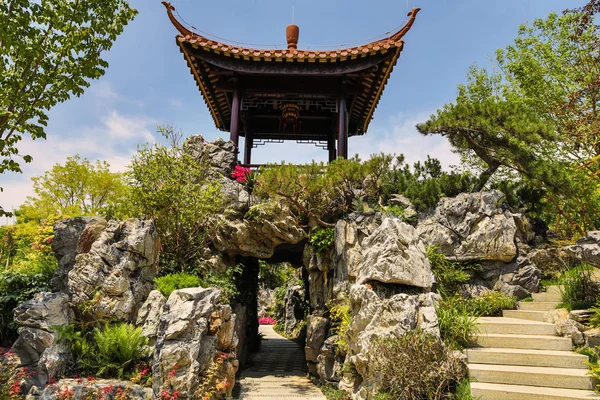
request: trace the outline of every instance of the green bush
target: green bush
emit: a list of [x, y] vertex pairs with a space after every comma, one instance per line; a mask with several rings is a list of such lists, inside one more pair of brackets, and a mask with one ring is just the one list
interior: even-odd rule
[[284, 263], [272, 264], [262, 260], [259, 260], [259, 282], [267, 288], [274, 289], [298, 282], [297, 273], [297, 269], [293, 268], [289, 263]]
[[593, 313], [589, 321], [589, 325], [590, 325], [595, 328], [596, 328], [600, 327], [600, 303], [596, 303], [596, 305], [595, 306], [590, 308], [589, 310], [593, 312]]
[[583, 264], [572, 268], [564, 273], [560, 280], [563, 286], [561, 302], [560, 306], [569, 310], [578, 309], [586, 309], [595, 305], [600, 299], [600, 284], [592, 279], [592, 274], [594, 267], [586, 264]]
[[503, 310], [517, 309], [517, 300], [515, 298], [496, 291], [487, 291], [482, 296], [471, 299], [464, 299], [456, 301], [457, 306], [463, 306], [467, 312], [477, 317], [492, 316], [501, 316]]
[[452, 302], [439, 302], [436, 307], [439, 327], [442, 340], [451, 348], [458, 349], [462, 349], [472, 344], [473, 338], [478, 331], [476, 321], [477, 317], [467, 312], [464, 308], [454, 307]]
[[336, 388], [328, 384], [325, 385], [320, 387], [321, 390], [323, 394], [327, 399], [328, 400], [346, 400], [350, 399], [349, 395], [344, 391]]
[[311, 233], [309, 241], [310, 245], [314, 248], [317, 254], [322, 254], [333, 246], [335, 239], [334, 232], [334, 228], [318, 228]]
[[329, 305], [330, 319], [330, 331], [339, 336], [335, 343], [337, 347], [336, 351], [339, 355], [344, 356], [347, 354], [348, 346], [346, 335], [348, 329], [351, 322], [351, 310], [349, 298], [340, 298]]
[[444, 254], [442, 254], [436, 246], [428, 246], [426, 249], [426, 254], [431, 266], [432, 271], [436, 278], [437, 284], [437, 291], [444, 299], [452, 296], [458, 292], [459, 285], [468, 282], [471, 276], [466, 270], [472, 267], [455, 262], [449, 261]]
[[379, 383], [382, 392], [388, 394], [394, 399], [418, 400], [423, 399], [437, 400], [451, 398], [451, 393], [458, 384], [464, 377], [464, 368], [459, 360], [453, 356], [452, 350], [447, 348], [437, 337], [427, 334], [419, 330], [415, 330], [399, 337], [385, 337], [374, 341], [373, 354], [379, 355], [373, 358], [369, 366], [369, 378]]
[[148, 356], [146, 348], [148, 340], [142, 333], [141, 327], [136, 327], [131, 324], [121, 323], [113, 325], [107, 325], [101, 330], [95, 327], [91, 332], [85, 333], [80, 331], [78, 326], [72, 325], [58, 329], [59, 337], [69, 340], [77, 365], [78, 373], [96, 376], [121, 378], [128, 377], [134, 370], [136, 363], [145, 360]]
[[37, 273], [31, 274], [24, 272], [4, 271], [0, 273], [0, 346], [10, 346], [18, 336], [16, 329], [17, 328], [13, 321], [13, 310], [18, 304], [28, 300], [36, 293], [42, 291], [50, 291], [49, 282], [52, 275], [49, 271], [46, 273]]
[[210, 271], [205, 274], [202, 287], [215, 287], [221, 289], [221, 302], [226, 304], [230, 302], [239, 295], [239, 292], [236, 283], [237, 277], [241, 275], [243, 270], [243, 264], [238, 264], [232, 267], [227, 268], [225, 272], [220, 272]]
[[202, 279], [197, 276], [182, 272], [180, 273], [169, 274], [161, 277], [155, 278], [156, 289], [160, 291], [165, 297], [169, 297], [172, 292], [176, 290], [194, 287], [203, 287], [203, 283]]

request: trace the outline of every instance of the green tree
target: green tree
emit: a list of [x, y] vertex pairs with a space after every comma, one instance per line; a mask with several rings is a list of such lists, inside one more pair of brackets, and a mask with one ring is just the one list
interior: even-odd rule
[[[80, 96], [89, 85], [89, 80], [101, 77], [109, 64], [101, 57], [102, 52], [111, 48], [113, 43], [124, 27], [138, 13], [123, 0], [0, 0], [0, 174], [6, 171], [22, 172], [18, 158], [31, 163], [32, 156], [20, 154], [17, 144], [27, 134], [33, 139], [46, 138], [45, 128], [48, 120], [47, 111], [57, 104], [66, 101], [73, 95]], [[0, 207], [0, 215], [6, 213]]]
[[159, 144], [147, 145], [139, 150], [133, 158], [127, 174], [131, 187], [130, 201], [134, 214], [139, 214], [155, 220], [162, 246], [161, 261], [162, 272], [189, 271], [198, 267], [198, 261], [217, 225], [217, 220], [214, 216], [220, 212], [223, 204], [220, 182], [210, 178], [208, 161], [199, 161], [190, 156], [179, 143], [181, 136], [175, 133], [172, 127], [159, 127], [159, 131], [171, 142], [170, 147]]
[[551, 14], [545, 19], [536, 19], [531, 26], [522, 26], [514, 43], [496, 52], [497, 72], [489, 73], [484, 69], [471, 67], [466, 85], [459, 85], [456, 102], [446, 105], [426, 122], [418, 125], [417, 129], [424, 134], [440, 134], [448, 138], [453, 146], [470, 165], [483, 165], [479, 181], [473, 190], [481, 190], [498, 171], [515, 174], [522, 186], [527, 187], [532, 199], [541, 195], [566, 224], [564, 232], [568, 235], [600, 227], [597, 196], [597, 178], [599, 174], [600, 147], [597, 135], [600, 88], [598, 84], [600, 53], [598, 29], [593, 23], [593, 15], [587, 19], [578, 11], [566, 11], [563, 15]]
[[40, 221], [52, 214], [63, 214], [71, 216], [86, 215], [112, 215], [117, 209], [122, 208], [127, 192], [127, 187], [121, 173], [110, 172], [108, 163], [104, 161], [97, 161], [94, 165], [88, 159], [84, 159], [77, 155], [68, 158], [64, 165], [57, 164], [43, 175], [32, 178], [35, 196], [29, 197], [17, 212], [19, 221], [24, 222], [31, 220]]
[[311, 225], [318, 225], [324, 227], [333, 227], [334, 225], [326, 220], [336, 215], [348, 211], [354, 197], [354, 189], [360, 188], [368, 172], [357, 157], [349, 160], [339, 159], [327, 165], [315, 162], [305, 165], [298, 165], [286, 164], [270, 166], [260, 172], [254, 193], [262, 197], [281, 197], [293, 210], [307, 218]]

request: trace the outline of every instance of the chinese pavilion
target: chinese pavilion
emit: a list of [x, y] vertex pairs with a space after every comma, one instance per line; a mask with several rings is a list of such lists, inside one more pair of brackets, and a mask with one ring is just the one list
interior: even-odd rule
[[415, 7], [408, 15], [408, 22], [399, 30], [382, 39], [361, 46], [325, 51], [313, 51], [297, 49], [299, 29], [295, 24], [286, 28], [288, 48], [279, 50], [257, 49], [231, 45], [212, 40], [188, 29], [173, 16], [174, 7], [163, 1], [171, 22], [179, 32], [176, 41], [201, 92], [217, 128], [230, 133], [230, 139], [239, 147], [239, 136], [245, 137], [244, 164], [251, 165], [251, 149], [268, 142], [281, 143], [286, 140], [294, 140], [300, 143], [312, 143], [328, 150], [330, 162], [337, 157], [348, 158], [348, 136], [365, 135], [384, 88], [404, 46], [403, 36], [410, 30], [420, 9]]

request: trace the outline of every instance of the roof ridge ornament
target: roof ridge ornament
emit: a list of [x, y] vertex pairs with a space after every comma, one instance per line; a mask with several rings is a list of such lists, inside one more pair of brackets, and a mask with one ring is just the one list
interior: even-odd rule
[[299, 38], [299, 27], [295, 24], [291, 24], [286, 27], [286, 37], [288, 46], [288, 50], [292, 51], [297, 49], [297, 46]]
[[397, 32], [390, 37], [391, 40], [395, 41], [399, 41], [411, 28], [414, 23], [414, 22], [419, 11], [421, 11], [421, 8], [417, 8], [415, 6], [406, 16], [410, 17], [408, 22]]
[[169, 1], [162, 1], [161, 4], [163, 4], [166, 8], [169, 19], [177, 30], [183, 35], [186, 36], [195, 36], [196, 34], [184, 26], [177, 20], [173, 14], [175, 7], [171, 5]]

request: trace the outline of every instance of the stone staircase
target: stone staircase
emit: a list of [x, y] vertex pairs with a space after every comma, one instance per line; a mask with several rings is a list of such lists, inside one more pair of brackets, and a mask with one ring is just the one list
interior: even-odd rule
[[557, 400], [600, 399], [600, 395], [594, 394], [595, 380], [587, 374], [588, 368], [583, 362], [588, 358], [571, 351], [571, 338], [555, 337], [555, 325], [543, 322], [545, 313], [558, 305], [561, 295], [559, 286], [551, 286], [546, 293], [534, 293], [532, 302], [519, 302], [519, 310], [505, 310], [502, 317], [483, 317], [478, 320], [479, 333], [476, 337], [476, 343], [479, 347], [467, 349], [472, 396], [484, 400]]

